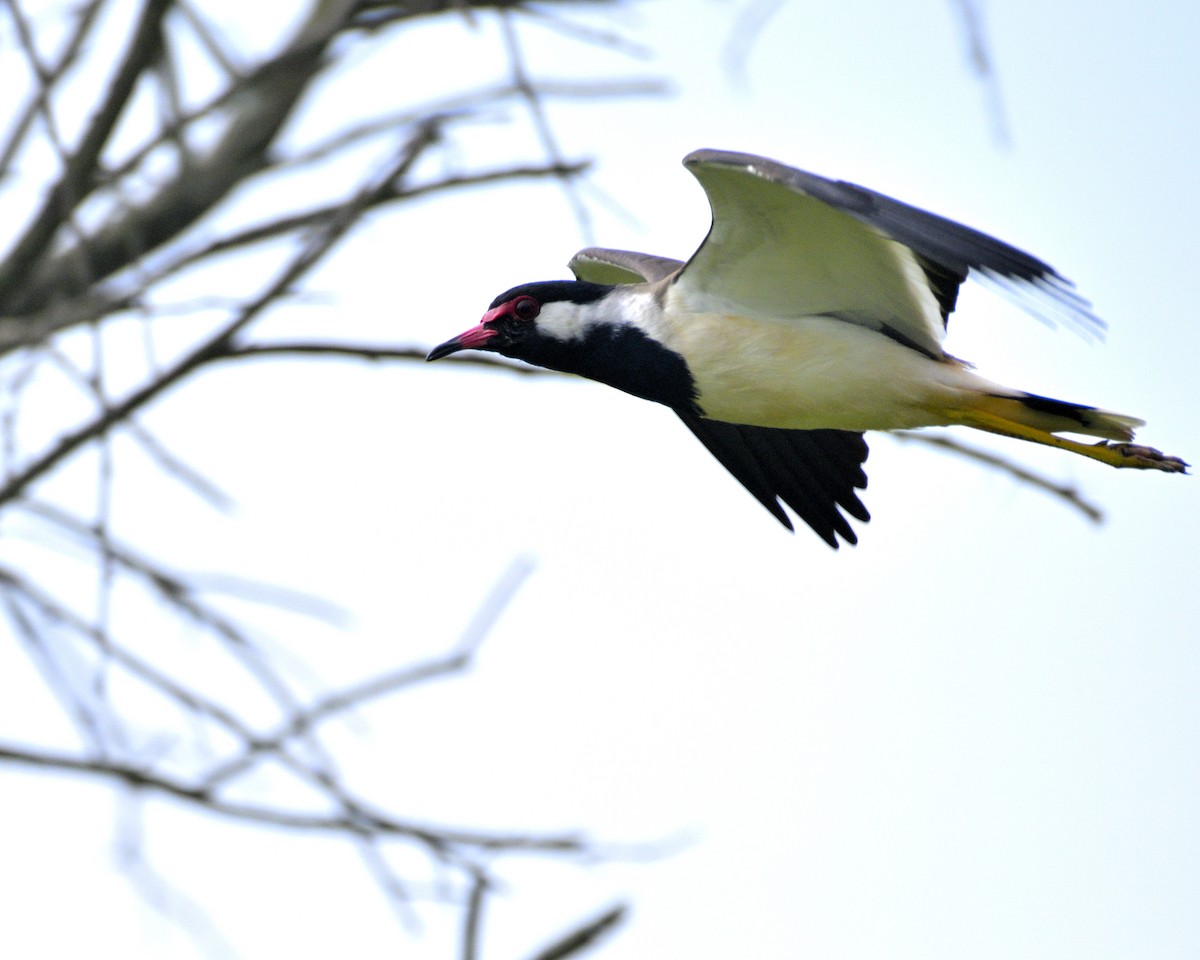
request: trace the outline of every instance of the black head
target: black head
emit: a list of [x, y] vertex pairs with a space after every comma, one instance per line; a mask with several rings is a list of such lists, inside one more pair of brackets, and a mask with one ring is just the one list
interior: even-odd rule
[[496, 352], [518, 359], [532, 359], [525, 355], [525, 349], [541, 336], [554, 335], [553, 331], [539, 328], [539, 318], [547, 305], [560, 304], [567, 308], [555, 310], [555, 320], [566, 324], [579, 315], [577, 308], [600, 300], [614, 288], [610, 286], [581, 281], [545, 281], [525, 284], [512, 288], [494, 299], [478, 325], [434, 348], [427, 356], [427, 361], [433, 361], [465, 349], [475, 349]]
[[431, 350], [426, 359], [432, 361], [465, 349], [492, 351], [542, 367], [602, 382], [633, 395], [679, 409], [697, 410], [694, 381], [682, 357], [655, 340], [634, 321], [638, 310], [629, 311], [628, 288], [577, 281], [552, 281], [516, 286], [497, 297], [478, 325]]

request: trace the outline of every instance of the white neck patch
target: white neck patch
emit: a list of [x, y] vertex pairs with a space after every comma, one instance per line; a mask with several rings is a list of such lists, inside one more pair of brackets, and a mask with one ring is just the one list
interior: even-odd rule
[[564, 342], [582, 339], [590, 328], [599, 320], [596, 304], [580, 304], [567, 301], [553, 301], [543, 304], [536, 320], [538, 333]]
[[662, 339], [662, 310], [653, 292], [642, 285], [630, 285], [625, 287], [618, 287], [600, 300], [582, 304], [563, 301], [553, 301], [543, 305], [536, 322], [539, 333], [563, 341], [583, 339], [592, 328], [601, 325], [635, 327], [654, 339]]

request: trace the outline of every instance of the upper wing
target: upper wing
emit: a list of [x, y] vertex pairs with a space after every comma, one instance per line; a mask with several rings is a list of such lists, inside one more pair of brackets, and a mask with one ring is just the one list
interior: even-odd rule
[[569, 267], [578, 279], [595, 283], [614, 284], [632, 284], [658, 281], [677, 272], [683, 266], [683, 262], [673, 259], [629, 251], [592, 247], [580, 251], [574, 255], [569, 263]]
[[842, 511], [865, 523], [871, 517], [855, 491], [866, 487], [867, 479], [862, 466], [869, 452], [862, 433], [836, 430], [790, 430], [742, 425], [706, 419], [686, 411], [676, 411], [687, 427], [769, 512], [789, 529], [794, 529], [779, 500], [786, 504], [830, 546], [838, 548], [838, 536], [852, 545], [858, 538]]
[[677, 282], [697, 292], [779, 318], [804, 315], [830, 315], [879, 330], [935, 356], [940, 355], [946, 317], [954, 308], [959, 286], [973, 268], [1012, 294], [1034, 293], [1043, 303], [1020, 296], [1021, 305], [1045, 319], [1070, 319], [1095, 333], [1104, 326], [1064, 278], [1045, 262], [978, 231], [850, 183], [828, 180], [755, 155], [700, 149], [683, 160], [705, 189], [714, 215], [709, 236], [686, 265]]

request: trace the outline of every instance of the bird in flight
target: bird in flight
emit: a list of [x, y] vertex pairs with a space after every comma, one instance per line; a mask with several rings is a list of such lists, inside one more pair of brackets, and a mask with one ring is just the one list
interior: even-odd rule
[[[500, 294], [476, 326], [431, 350], [429, 362], [466, 349], [490, 351], [553, 370], [580, 375], [671, 408], [695, 436], [780, 523], [793, 530], [785, 505], [832, 547], [858, 541], [849, 519], [870, 520], [857, 491], [866, 488], [864, 431], [960, 425], [1062, 449], [1117, 467], [1187, 472], [1185, 461], [1131, 442], [1140, 419], [1001, 386], [943, 351], [946, 323], [968, 274], [997, 285], [1030, 312], [1099, 333], [1104, 326], [1068, 281], [1046, 263], [981, 232], [851, 183], [829, 180], [755, 155], [705, 149], [691, 153], [683, 163], [702, 185], [712, 209], [712, 228], [688, 262], [628, 251], [588, 247], [569, 261], [576, 279], [527, 283]], [[1102, 438], [1098, 444], [1069, 439], [1062, 432]]]

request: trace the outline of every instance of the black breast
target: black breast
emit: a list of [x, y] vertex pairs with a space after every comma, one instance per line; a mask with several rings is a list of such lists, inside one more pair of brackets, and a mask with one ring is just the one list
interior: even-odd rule
[[648, 336], [637, 328], [627, 325], [597, 324], [589, 329], [584, 337], [565, 341], [543, 335], [523, 342], [515, 356], [537, 365], [575, 374], [607, 384], [632, 395], [680, 410], [701, 412], [696, 403], [697, 392], [693, 378], [683, 357]]

